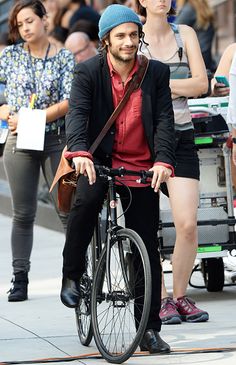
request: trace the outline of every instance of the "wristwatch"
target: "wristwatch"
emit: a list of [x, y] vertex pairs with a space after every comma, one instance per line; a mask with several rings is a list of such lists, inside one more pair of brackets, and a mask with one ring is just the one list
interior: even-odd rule
[[236, 137], [232, 137], [232, 140], [233, 144], [236, 144]]

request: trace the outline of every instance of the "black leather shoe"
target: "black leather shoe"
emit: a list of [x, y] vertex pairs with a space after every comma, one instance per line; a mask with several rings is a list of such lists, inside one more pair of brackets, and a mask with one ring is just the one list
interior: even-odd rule
[[79, 282], [67, 278], [63, 278], [62, 283], [61, 293], [60, 296], [62, 303], [66, 306], [70, 308], [74, 308], [78, 306], [80, 298]]
[[140, 347], [141, 351], [149, 351], [149, 353], [170, 353], [170, 346], [163, 340], [162, 339], [157, 331], [150, 329], [146, 331], [142, 340], [140, 344]]

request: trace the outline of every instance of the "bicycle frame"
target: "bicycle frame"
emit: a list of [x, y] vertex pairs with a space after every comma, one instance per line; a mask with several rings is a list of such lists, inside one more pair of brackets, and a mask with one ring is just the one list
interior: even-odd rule
[[[122, 177], [124, 175], [139, 176], [145, 184], [145, 179], [152, 176], [152, 172], [142, 171], [137, 172], [123, 169], [111, 169], [100, 166], [97, 172], [101, 178], [104, 177], [108, 188], [106, 208], [99, 214], [90, 248], [92, 266], [90, 265], [92, 275], [85, 277], [85, 291], [86, 291], [86, 279], [88, 283], [88, 288], [91, 292], [85, 292], [85, 296], [77, 312], [78, 333], [82, 344], [88, 346], [91, 341], [93, 334], [98, 348], [102, 355], [108, 362], [121, 363], [127, 360], [138, 346], [146, 328], [151, 302], [151, 269], [148, 254], [144, 243], [139, 235], [134, 231], [118, 224], [118, 205], [116, 193], [116, 176]], [[138, 279], [139, 293], [137, 299], [135, 290], [137, 283]], [[134, 264], [137, 270], [132, 271]], [[115, 327], [119, 328], [117, 333]], [[106, 211], [106, 216], [102, 213]]]
[[[116, 191], [115, 176], [131, 175], [135, 175], [140, 177], [140, 182], [145, 183], [147, 178], [152, 176], [152, 172], [141, 170], [143, 171], [136, 172], [127, 170], [122, 167], [115, 170], [114, 175], [110, 176], [109, 174], [105, 174], [108, 181], [108, 204], [107, 208], [109, 213], [108, 224], [108, 229], [105, 231], [110, 235], [110, 239], [107, 239], [106, 256], [106, 270], [108, 290], [110, 294], [112, 290], [111, 287], [111, 274], [109, 270], [110, 266], [110, 254], [113, 238], [117, 240], [116, 232], [123, 227], [118, 226], [117, 219], [117, 200]], [[126, 274], [125, 265], [125, 260], [122, 249], [119, 244], [118, 248], [120, 260], [122, 269], [125, 274], [124, 277], [125, 283], [130, 292], [131, 292], [128, 278]], [[112, 171], [108, 167], [105, 171]]]
[[[123, 228], [119, 226], [117, 222], [117, 199], [115, 181], [115, 177], [108, 177], [108, 204], [107, 208], [109, 213], [110, 218], [110, 220], [108, 216], [108, 227], [107, 232], [110, 236], [110, 239], [107, 239], [106, 256], [106, 271], [108, 290], [110, 294], [112, 292], [111, 283], [111, 274], [109, 268], [110, 268], [110, 264], [111, 246], [114, 238], [116, 234], [117, 230]], [[120, 244], [118, 247], [120, 260], [122, 269], [124, 274], [124, 278], [126, 286], [128, 287], [130, 292], [128, 277], [127, 278], [125, 267], [125, 260], [122, 249], [121, 250]]]

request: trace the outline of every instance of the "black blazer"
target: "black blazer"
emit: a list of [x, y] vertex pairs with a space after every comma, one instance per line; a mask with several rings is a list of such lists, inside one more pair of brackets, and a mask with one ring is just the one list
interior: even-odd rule
[[[69, 151], [87, 151], [100, 132], [114, 110], [110, 75], [106, 57], [102, 57], [98, 55], [76, 66], [69, 103], [69, 110], [66, 117], [66, 124], [67, 146]], [[142, 93], [142, 120], [153, 162], [163, 162], [175, 166], [174, 143], [174, 119], [171, 96], [169, 85], [169, 67], [158, 61], [150, 60], [147, 72], [141, 87]], [[95, 152], [94, 158], [107, 165], [111, 165], [112, 150], [115, 131], [115, 122]]]

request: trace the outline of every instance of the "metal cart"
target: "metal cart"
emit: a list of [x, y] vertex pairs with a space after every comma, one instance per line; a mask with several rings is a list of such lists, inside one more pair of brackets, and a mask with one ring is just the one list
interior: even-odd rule
[[[193, 99], [189, 100], [189, 105], [193, 119], [195, 131], [195, 142], [198, 148], [200, 163], [200, 183], [198, 217], [198, 234], [199, 242], [197, 258], [201, 261], [194, 269], [200, 268], [202, 272], [205, 285], [208, 291], [221, 291], [224, 286], [224, 266], [223, 257], [227, 255], [229, 251], [236, 248], [235, 224], [236, 222], [234, 214], [233, 199], [233, 191], [231, 177], [231, 150], [230, 146], [227, 142], [229, 135], [228, 127], [225, 121], [228, 103], [228, 97], [216, 98]], [[161, 193], [160, 204], [160, 219], [159, 240], [162, 256], [172, 254], [175, 241], [175, 230], [172, 218], [171, 210], [167, 199]]]

